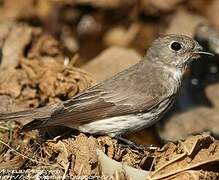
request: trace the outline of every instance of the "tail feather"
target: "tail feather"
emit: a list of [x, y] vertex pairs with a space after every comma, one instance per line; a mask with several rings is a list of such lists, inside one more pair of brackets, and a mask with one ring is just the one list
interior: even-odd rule
[[57, 104], [52, 104], [54, 105], [49, 105], [44, 107], [33, 109], [21, 111], [15, 112], [0, 113], [0, 121], [8, 120], [12, 119], [17, 120], [18, 118], [18, 120], [26, 118], [33, 120], [36, 119], [42, 119], [50, 116], [54, 109], [55, 108], [57, 107]]
[[0, 121], [15, 119], [16, 121], [16, 119], [27, 118], [31, 118], [33, 115], [34, 111], [32, 110], [23, 110], [25, 111], [12, 112], [4, 113], [0, 113]]
[[57, 108], [57, 104], [52, 104], [54, 105], [51, 105], [43, 107], [30, 110], [26, 110], [22, 111], [7, 113], [0, 113], [0, 121], [9, 120], [30, 120], [32, 121], [23, 126], [22, 130], [20, 131], [24, 131], [36, 129], [44, 127], [50, 118], [51, 114], [53, 111], [56, 106]]
[[26, 124], [22, 127], [21, 132], [32, 130], [34, 129], [38, 129], [44, 127], [44, 126], [47, 122], [47, 121], [50, 119], [46, 117], [44, 118], [34, 119], [34, 120]]

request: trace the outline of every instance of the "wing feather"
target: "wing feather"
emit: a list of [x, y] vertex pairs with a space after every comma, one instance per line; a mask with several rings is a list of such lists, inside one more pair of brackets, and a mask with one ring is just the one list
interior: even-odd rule
[[[143, 111], [147, 111], [152, 108], [158, 105], [165, 97], [162, 97], [161, 94], [167, 94], [165, 86], [164, 88], [161, 82], [155, 81], [156, 83], [150, 81], [150, 76], [144, 77], [144, 72], [141, 68], [149, 69], [150, 68], [140, 66], [142, 65], [138, 63], [136, 66], [130, 67], [134, 69], [128, 71], [126, 70], [111, 78], [95, 86], [90, 88], [76, 96], [75, 98], [64, 102], [53, 112], [50, 120], [48, 125], [61, 125], [60, 123], [73, 125], [80, 124], [84, 124], [101, 119], [124, 115], [138, 113]], [[157, 87], [159, 90], [155, 91]], [[149, 83], [150, 87], [146, 84]], [[154, 72], [150, 73], [154, 75]]]

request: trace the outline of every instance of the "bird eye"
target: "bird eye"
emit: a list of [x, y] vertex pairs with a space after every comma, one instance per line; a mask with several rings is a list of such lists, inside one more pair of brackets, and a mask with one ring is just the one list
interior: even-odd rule
[[176, 42], [172, 42], [174, 43], [171, 43], [170, 48], [175, 51], [179, 51], [182, 47], [180, 43]]

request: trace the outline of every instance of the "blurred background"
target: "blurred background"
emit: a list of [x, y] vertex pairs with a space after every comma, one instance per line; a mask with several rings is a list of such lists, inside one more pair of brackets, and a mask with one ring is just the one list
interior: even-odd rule
[[208, 51], [214, 53], [214, 57], [205, 56], [192, 64], [185, 75], [182, 89], [173, 108], [157, 125], [129, 135], [132, 140], [138, 143], [159, 145], [167, 141], [175, 141], [189, 135], [207, 131], [217, 137], [219, 136], [219, 71], [219, 60], [218, 56], [219, 50], [219, 0], [213, 0], [87, 0], [0, 0], [0, 54], [1, 60], [0, 83], [0, 95], [2, 111], [38, 107], [58, 101], [69, 99], [79, 92], [94, 84], [107, 78], [139, 61], [143, 56], [153, 40], [161, 34], [167, 34], [174, 33], [187, 35], [194, 38]]

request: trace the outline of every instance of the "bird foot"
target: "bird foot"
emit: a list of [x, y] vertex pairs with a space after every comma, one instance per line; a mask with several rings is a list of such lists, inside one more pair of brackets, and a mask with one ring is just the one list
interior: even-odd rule
[[126, 148], [127, 148], [127, 147], [132, 149], [135, 150], [139, 151], [140, 152], [144, 152], [144, 148], [145, 149], [143, 145], [139, 145], [132, 141], [127, 139], [120, 136], [116, 136], [115, 138], [119, 141], [117, 142], [123, 143], [119, 145], [121, 145]]

